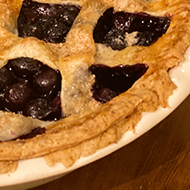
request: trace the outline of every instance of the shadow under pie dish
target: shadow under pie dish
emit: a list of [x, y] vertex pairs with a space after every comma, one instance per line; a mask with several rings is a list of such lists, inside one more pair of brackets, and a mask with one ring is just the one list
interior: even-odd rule
[[160, 106], [164, 108], [169, 107], [168, 100], [176, 87], [169, 75], [169, 71], [184, 60], [184, 54], [189, 45], [190, 35], [189, 27], [190, 21], [190, 1], [179, 0], [167, 1], [156, 0], [152, 1], [142, 0], [135, 1], [131, 0], [123, 1], [101, 0], [65, 1], [53, 0], [29, 1], [9, 0], [0, 2], [1, 11], [0, 16], [0, 103], [0, 173], [15, 171], [18, 162], [22, 160], [40, 157], [44, 157], [49, 167], [61, 162], [65, 167], [69, 167], [78, 159], [95, 153], [98, 149], [102, 149], [110, 144], [118, 142], [126, 131], [130, 130], [135, 131], [135, 127], [142, 117], [142, 112], [155, 112]]

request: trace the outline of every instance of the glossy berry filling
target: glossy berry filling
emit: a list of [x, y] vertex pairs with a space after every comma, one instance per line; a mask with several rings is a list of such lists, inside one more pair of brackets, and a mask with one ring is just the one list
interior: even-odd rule
[[35, 128], [29, 133], [18, 137], [14, 140], [18, 139], [22, 139], [20, 140], [24, 139], [28, 139], [33, 138], [38, 135], [44, 134], [46, 131], [46, 129], [45, 128], [37, 127]]
[[78, 14], [80, 10], [80, 7], [74, 5], [68, 4], [63, 5], [55, 4], [51, 4], [35, 2], [28, 0], [24, 0], [22, 6], [18, 19], [17, 23], [18, 27], [18, 31], [19, 37], [25, 37], [32, 36], [45, 41], [46, 42], [54, 43], [58, 43], [65, 42], [65, 40], [66, 36], [70, 29], [72, 25], [74, 20]]
[[26, 116], [30, 116], [42, 120], [56, 120], [62, 118], [60, 97], [61, 83], [61, 77], [60, 72], [51, 68], [46, 65], [43, 65], [40, 61], [30, 58], [21, 57], [16, 59], [10, 60], [8, 62], [4, 67], [0, 69], [0, 109], [5, 111], [9, 111], [22, 114]]
[[137, 32], [137, 35], [135, 37], [133, 45], [145, 46], [149, 46], [155, 42], [156, 42], [158, 38], [165, 34], [170, 24], [170, 18], [165, 16], [160, 17], [154, 16], [144, 13], [138, 13], [118, 12], [114, 13], [112, 8], [110, 8], [100, 17], [97, 24], [94, 29], [93, 34], [94, 39], [96, 43], [101, 43], [111, 47], [114, 50], [121, 50], [128, 46], [129, 46], [126, 39], [126, 35], [130, 34], [133, 32]]
[[93, 98], [102, 103], [106, 103], [107, 102], [116, 96], [124, 92], [130, 88], [134, 83], [136, 81], [147, 71], [148, 67], [146, 64], [124, 65], [126, 66], [120, 65], [114, 67], [110, 67], [105, 65], [99, 64], [95, 64], [97, 65], [93, 65], [89, 68], [91, 72], [95, 75], [95, 82], [93, 86], [92, 87]]

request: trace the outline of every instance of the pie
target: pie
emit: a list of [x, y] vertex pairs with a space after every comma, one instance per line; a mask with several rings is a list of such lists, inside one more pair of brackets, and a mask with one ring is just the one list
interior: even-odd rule
[[189, 45], [190, 37], [190, 0], [184, 0], [64, 0], [37, 0], [33, 1], [27, 0], [0, 0], [1, 11], [0, 16], [0, 173], [14, 172], [19, 160], [28, 159], [38, 157], [44, 157], [49, 167], [61, 162], [66, 167], [71, 166], [79, 157], [94, 154], [97, 150], [105, 147], [112, 143], [117, 143], [126, 131], [133, 130], [142, 117], [142, 112], [154, 112], [160, 107], [168, 107], [168, 99], [176, 88], [168, 73], [174, 67], [178, 66], [184, 59], [184, 54]]

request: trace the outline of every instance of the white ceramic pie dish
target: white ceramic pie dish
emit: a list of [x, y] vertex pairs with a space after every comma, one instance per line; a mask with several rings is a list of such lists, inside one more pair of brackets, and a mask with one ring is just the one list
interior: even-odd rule
[[126, 132], [120, 141], [107, 147], [97, 151], [96, 153], [90, 156], [83, 158], [79, 158], [73, 166], [69, 168], [65, 168], [62, 164], [58, 164], [53, 167], [48, 167], [44, 159], [43, 158], [39, 158], [20, 161], [17, 170], [13, 173], [0, 175], [0, 190], [19, 190], [31, 188], [48, 182], [60, 177], [76, 169], [99, 159], [106, 156], [124, 146], [128, 144], [136, 139], [152, 128], [167, 116], [189, 95], [190, 91], [190, 87], [189, 83], [190, 79], [190, 47], [187, 51], [185, 56], [186, 60], [179, 66], [175, 68], [170, 71], [170, 75], [173, 81], [178, 87], [174, 92], [174, 94], [169, 98], [169, 102], [170, 108], [159, 108], [156, 112], [152, 113], [143, 113], [143, 117], [136, 127], [135, 133], [131, 131]]

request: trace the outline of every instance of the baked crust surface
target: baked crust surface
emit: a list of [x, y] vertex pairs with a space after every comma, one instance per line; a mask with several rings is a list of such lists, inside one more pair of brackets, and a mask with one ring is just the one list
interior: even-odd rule
[[[66, 38], [66, 43], [54, 44], [46, 43], [33, 37], [21, 38], [17, 36], [16, 24], [20, 9], [22, 4], [22, 0], [0, 0], [0, 6], [1, 10], [0, 17], [0, 68], [4, 66], [8, 60], [20, 57], [28, 57], [36, 59], [40, 61], [54, 69], [59, 69], [62, 76], [62, 88], [61, 92], [62, 110], [68, 117], [55, 122], [47, 122], [41, 121], [13, 113], [0, 111], [0, 140], [5, 142], [0, 142], [0, 169], [0, 173], [12, 171], [16, 168], [16, 161], [24, 159], [28, 159], [36, 157], [44, 157], [49, 166], [53, 166], [56, 162], [61, 162], [67, 167], [71, 166], [80, 156], [86, 156], [95, 153], [95, 151], [112, 143], [116, 143], [127, 130], [134, 130], [137, 123], [140, 121], [142, 112], [152, 112], [157, 110], [159, 106], [168, 107], [168, 99], [176, 87], [170, 78], [168, 73], [170, 69], [179, 65], [184, 58], [184, 54], [189, 45], [190, 37], [190, 0], [125, 0], [64, 0], [39, 0], [39, 2], [48, 3], [70, 3], [82, 6], [82, 8]], [[101, 44], [95, 44], [93, 37], [93, 30], [100, 16], [110, 7], [114, 7], [114, 11], [137, 12], [143, 12], [158, 16], [170, 15], [171, 22], [167, 32], [149, 47], [135, 46], [130, 46], [120, 51], [116, 51]], [[137, 63], [146, 63], [149, 67], [146, 73], [128, 90], [103, 105], [92, 99], [91, 86], [94, 81], [94, 77], [88, 73], [88, 67], [95, 63], [115, 66], [119, 64], [126, 65], [133, 65]], [[13, 138], [26, 133], [38, 126], [46, 127], [46, 132], [31, 139], [6, 141], [11, 137]]]

